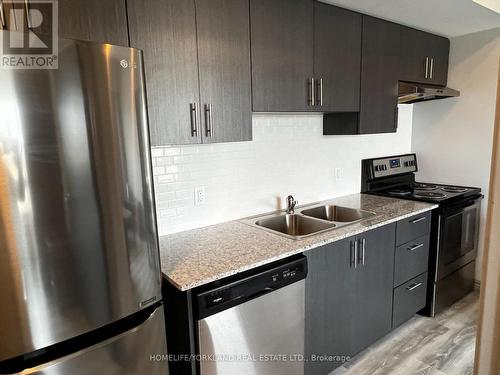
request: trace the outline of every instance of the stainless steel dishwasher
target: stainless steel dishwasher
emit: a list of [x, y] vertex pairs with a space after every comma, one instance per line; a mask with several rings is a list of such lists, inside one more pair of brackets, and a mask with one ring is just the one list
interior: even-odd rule
[[307, 259], [303, 256], [298, 256], [291, 261], [281, 262], [271, 267], [215, 287], [197, 295], [198, 315], [199, 362], [201, 375], [300, 375], [304, 373], [303, 357], [304, 353], [305, 307], [305, 278], [307, 274]]

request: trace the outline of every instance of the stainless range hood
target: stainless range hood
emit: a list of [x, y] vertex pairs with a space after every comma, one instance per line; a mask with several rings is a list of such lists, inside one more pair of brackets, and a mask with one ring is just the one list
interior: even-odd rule
[[456, 97], [460, 96], [460, 92], [456, 90], [446, 87], [413, 83], [405, 82], [399, 82], [398, 101], [399, 104], [410, 104], [425, 101], [443, 99], [452, 97]]

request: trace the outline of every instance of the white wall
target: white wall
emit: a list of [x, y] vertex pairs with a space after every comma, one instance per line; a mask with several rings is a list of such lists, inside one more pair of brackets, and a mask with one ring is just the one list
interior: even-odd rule
[[[409, 152], [411, 144], [411, 106], [401, 106], [399, 117], [399, 128], [396, 134], [357, 136], [322, 136], [322, 115], [253, 115], [253, 142], [158, 148], [153, 148], [153, 160], [159, 231], [162, 235], [195, 228], [274, 210], [278, 208], [278, 198], [284, 199], [288, 194], [293, 194], [300, 203], [307, 203], [353, 193], [360, 192], [361, 159]], [[206, 203], [197, 207], [194, 203], [194, 189], [201, 186], [206, 187]], [[341, 168], [341, 176], [335, 177], [336, 168]]]
[[480, 275], [484, 232], [489, 184], [495, 110], [500, 48], [500, 28], [451, 39], [448, 86], [461, 90], [461, 97], [446, 100], [415, 104], [413, 118], [412, 150], [418, 154], [420, 170], [418, 180], [426, 181], [468, 185], [481, 187], [486, 198], [483, 202], [481, 231], [480, 236], [480, 253], [476, 270], [477, 279]]

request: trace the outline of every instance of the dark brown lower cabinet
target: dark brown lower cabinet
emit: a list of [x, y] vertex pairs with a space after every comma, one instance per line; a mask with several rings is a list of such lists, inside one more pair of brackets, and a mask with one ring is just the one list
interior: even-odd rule
[[[309, 273], [306, 280], [306, 317], [305, 350], [306, 359], [305, 370], [305, 375], [325, 375], [343, 364], [342, 358], [351, 355], [354, 342], [355, 323], [352, 316], [355, 305], [356, 274], [351, 262], [351, 240], [347, 239], [312, 250], [307, 253]], [[337, 356], [338, 360], [319, 360], [330, 356]]]
[[351, 348], [353, 356], [363, 350], [390, 331], [392, 327], [392, 310], [394, 257], [395, 251], [395, 234], [396, 224], [391, 224], [366, 232], [358, 236], [360, 258], [363, 259], [358, 266], [356, 274], [355, 308], [351, 317], [355, 322], [354, 327], [354, 342]]
[[330, 372], [386, 334], [391, 330], [392, 314], [393, 276], [395, 241], [395, 224], [390, 224], [364, 233], [360, 235], [312, 250], [307, 253], [309, 272], [306, 284], [306, 328], [305, 351], [308, 360], [305, 364], [305, 375], [324, 375]]

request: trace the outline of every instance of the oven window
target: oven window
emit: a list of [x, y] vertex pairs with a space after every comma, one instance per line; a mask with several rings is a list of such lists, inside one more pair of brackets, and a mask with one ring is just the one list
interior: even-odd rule
[[476, 249], [476, 240], [477, 236], [476, 232], [477, 228], [478, 212], [478, 206], [473, 206], [463, 210], [463, 211], [447, 216], [443, 216], [442, 230], [441, 255], [445, 265], [447, 265], [457, 260], [467, 253]]

